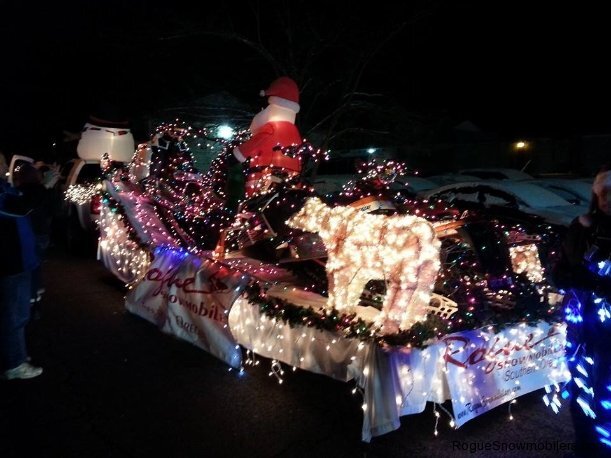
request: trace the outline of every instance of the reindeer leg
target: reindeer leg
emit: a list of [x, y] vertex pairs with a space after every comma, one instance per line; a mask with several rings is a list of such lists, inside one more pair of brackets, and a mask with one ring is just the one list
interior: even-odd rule
[[383, 305], [384, 320], [383, 321], [385, 333], [397, 332], [401, 328], [403, 328], [402, 323], [407, 322], [413, 322], [413, 314], [411, 310], [413, 304], [416, 285], [410, 273], [410, 268], [414, 260], [410, 259], [402, 259], [397, 266], [395, 266], [389, 274], [389, 284], [387, 288], [387, 293]]
[[352, 309], [358, 305], [360, 301], [360, 298], [367, 283], [369, 279], [356, 271], [354, 274], [352, 279], [348, 286], [348, 293], [347, 302], [350, 308]]
[[351, 313], [354, 308], [358, 303], [367, 280], [358, 274], [358, 270], [351, 266], [345, 266], [328, 274], [329, 288], [329, 306], [341, 310]]
[[340, 310], [345, 309], [347, 302], [347, 290], [345, 286], [346, 285], [347, 269], [346, 267], [341, 267], [339, 268], [327, 273], [329, 289], [328, 287], [329, 295], [329, 299], [327, 303], [328, 307]]

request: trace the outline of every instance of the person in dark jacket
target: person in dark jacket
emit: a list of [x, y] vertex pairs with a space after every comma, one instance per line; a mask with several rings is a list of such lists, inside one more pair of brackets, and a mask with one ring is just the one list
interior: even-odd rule
[[42, 373], [42, 368], [30, 365], [26, 346], [25, 327], [29, 320], [30, 312], [30, 291], [31, 273], [39, 264], [36, 253], [35, 238], [28, 215], [32, 208], [28, 201], [0, 177], [0, 376], [6, 380], [34, 378]]
[[570, 226], [562, 247], [561, 257], [554, 270], [554, 279], [558, 287], [566, 290], [565, 308], [567, 327], [567, 357], [572, 379], [566, 387], [571, 399], [571, 413], [576, 436], [576, 451], [579, 456], [611, 456], [611, 171], [602, 171], [596, 177], [593, 184], [593, 197], [590, 212], [575, 219]]
[[[41, 263], [50, 244], [51, 227], [53, 215], [53, 188], [59, 176], [58, 172], [53, 169], [47, 171], [44, 176], [40, 170], [30, 163], [25, 163], [16, 168], [13, 178], [14, 185], [17, 190], [32, 209], [28, 214], [35, 237], [37, 255]], [[33, 308], [32, 313], [35, 318], [40, 315], [40, 303], [45, 290], [43, 282], [42, 268], [40, 265], [32, 271], [30, 302]]]

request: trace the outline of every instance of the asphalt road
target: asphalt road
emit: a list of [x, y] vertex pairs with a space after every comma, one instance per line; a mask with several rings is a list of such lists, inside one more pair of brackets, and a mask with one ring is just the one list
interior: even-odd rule
[[[101, 264], [90, 257], [75, 257], [54, 249], [45, 263], [47, 290], [40, 318], [29, 325], [29, 350], [34, 362], [44, 367], [43, 375], [33, 380], [0, 382], [0, 457], [231, 457], [445, 457], [449, 456], [498, 457], [548, 457], [571, 456], [558, 448], [571, 446], [573, 431], [567, 406], [557, 416], [542, 403], [542, 390], [522, 397], [512, 407], [513, 421], [509, 421], [507, 405], [499, 407], [469, 422], [456, 431], [449, 428], [447, 416], [440, 417], [438, 437], [433, 435], [435, 420], [431, 403], [422, 414], [403, 417], [399, 430], [373, 439], [369, 445], [360, 442], [361, 420], [360, 400], [351, 393], [353, 385], [303, 371], [288, 372], [283, 385], [268, 375], [269, 360], [262, 359], [258, 367], [250, 368], [241, 376], [220, 361], [188, 343], [160, 333], [155, 326], [127, 312], [123, 306], [124, 289]], [[532, 441], [539, 451], [516, 451]], [[496, 447], [505, 447], [512, 451], [502, 452]]]

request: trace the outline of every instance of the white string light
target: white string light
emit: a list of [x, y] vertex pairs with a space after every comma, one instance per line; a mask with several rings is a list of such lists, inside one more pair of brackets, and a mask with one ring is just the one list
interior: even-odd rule
[[283, 382], [282, 376], [284, 375], [284, 371], [282, 368], [281, 364], [278, 360], [274, 359], [272, 359], [271, 364], [271, 369], [269, 373], [267, 374], [270, 376], [275, 376], [278, 382], [278, 384], [282, 384]]
[[509, 402], [508, 408], [508, 412], [509, 418], [510, 421], [514, 419], [513, 415], [512, 414], [511, 409], [512, 405], [517, 403], [517, 401], [518, 400], [514, 399], [513, 400]]
[[544, 277], [544, 270], [540, 260], [537, 246], [533, 244], [510, 247], [509, 250], [513, 271], [519, 274], [525, 272], [528, 279], [533, 282], [537, 283], [543, 281]]
[[115, 267], [128, 286], [135, 284], [144, 277], [151, 261], [149, 252], [130, 239], [126, 223], [121, 215], [111, 210], [105, 203], [102, 207], [100, 215], [100, 230], [99, 249], [101, 253], [105, 253], [107, 258], [113, 261]]
[[86, 185], [78, 184], [73, 184], [68, 187], [64, 194], [64, 200], [71, 202], [77, 205], [85, 205], [89, 204], [94, 195], [98, 194], [102, 188], [102, 183], [94, 183]]

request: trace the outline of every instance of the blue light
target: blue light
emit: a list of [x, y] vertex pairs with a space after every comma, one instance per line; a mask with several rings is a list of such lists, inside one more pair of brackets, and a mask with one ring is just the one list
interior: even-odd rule
[[[598, 392], [601, 388], [596, 384], [597, 394], [594, 390], [595, 386], [590, 386], [591, 381], [588, 372], [596, 369], [597, 363], [592, 356], [592, 351], [589, 346], [574, 338], [583, 332], [582, 325], [585, 319], [594, 323], [598, 322], [607, 323], [611, 322], [611, 304], [606, 300], [591, 293], [587, 300], [587, 305], [596, 305], [584, 318], [582, 314], [583, 306], [578, 297], [579, 293], [572, 291], [572, 297], [565, 307], [565, 320], [576, 333], [567, 333], [566, 347], [568, 364], [571, 368], [572, 378], [565, 386], [560, 395], [562, 399], [569, 399], [573, 398], [583, 411], [584, 415], [593, 419], [597, 418], [597, 410], [600, 423], [592, 426], [599, 437], [600, 442], [611, 448], [611, 429], [606, 421], [609, 416], [607, 412], [611, 410], [611, 398], [601, 396]], [[602, 386], [606, 388], [607, 392], [611, 392], [611, 384], [607, 380], [608, 384]], [[598, 328], [603, 330], [602, 325]]]
[[576, 299], [571, 299], [568, 303], [564, 310], [565, 314], [565, 318], [568, 322], [577, 324], [583, 322], [583, 318], [581, 314], [581, 310], [582, 306], [580, 302]]
[[585, 415], [590, 417], [594, 419], [596, 418], [596, 413], [590, 408], [589, 403], [579, 396], [576, 400], [576, 401], [582, 409]]
[[[605, 322], [607, 319], [611, 318], [611, 314], [608, 309], [607, 306], [608, 305], [605, 300], [600, 306], [597, 312], [598, 315], [601, 322]], [[600, 304], [602, 300], [598, 298], [594, 300], [595, 305], [596, 304]]]
[[578, 314], [576, 315], [570, 314], [568, 309], [565, 309], [566, 315], [566, 320], [572, 323], [578, 324], [579, 323], [583, 322], [583, 320], [582, 316]]
[[172, 261], [181, 261], [190, 256], [189, 252], [181, 248], [167, 245], [162, 245], [155, 248], [154, 253], [154, 257], [161, 256], [169, 256], [173, 258]]

